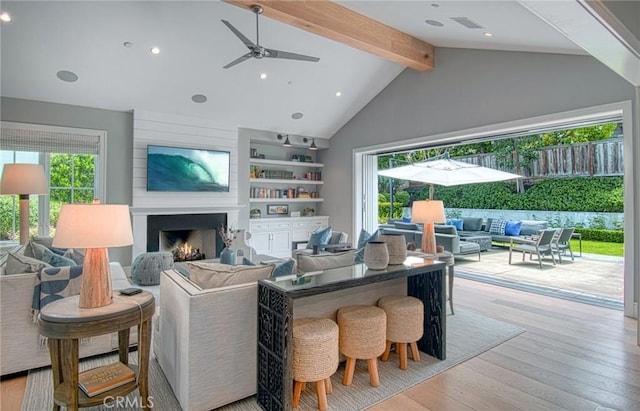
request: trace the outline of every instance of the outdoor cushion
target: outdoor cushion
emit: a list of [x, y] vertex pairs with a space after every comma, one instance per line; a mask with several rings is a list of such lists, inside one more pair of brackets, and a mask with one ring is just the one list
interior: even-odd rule
[[505, 235], [512, 236], [519, 236], [521, 231], [522, 221], [513, 221], [509, 220], [506, 222], [505, 231]]
[[463, 224], [463, 228], [462, 226], [461, 230], [468, 231], [481, 231], [482, 229], [482, 225], [483, 219], [480, 217], [464, 217], [463, 219], [462, 217]]
[[546, 221], [528, 220], [523, 220], [520, 232], [520, 235], [537, 235], [540, 231], [548, 228], [548, 224]]
[[490, 230], [488, 231], [492, 234], [505, 235], [505, 232], [506, 220], [498, 219], [494, 219], [491, 223]]
[[396, 221], [394, 224], [395, 228], [399, 229], [412, 230], [421, 230], [421, 228], [415, 223], [405, 223]]
[[488, 232], [490, 231], [490, 228], [492, 223], [494, 219], [495, 218], [487, 218], [487, 222], [485, 226], [485, 231]]
[[461, 219], [449, 219], [447, 220], [446, 221], [446, 225], [450, 225], [455, 226], [457, 230], [463, 230], [463, 220]]
[[313, 249], [314, 246], [324, 245], [328, 244], [331, 237], [332, 231], [331, 227], [324, 228], [319, 228], [314, 231], [311, 235], [307, 244], [306, 249]]

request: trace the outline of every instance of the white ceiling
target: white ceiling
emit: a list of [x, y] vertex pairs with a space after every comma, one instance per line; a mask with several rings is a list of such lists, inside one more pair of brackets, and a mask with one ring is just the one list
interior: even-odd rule
[[[4, 1], [0, 5], [14, 20], [1, 26], [1, 96], [125, 111], [135, 109], [211, 119], [226, 128], [242, 127], [298, 135], [329, 138], [362, 108], [405, 68], [399, 65], [261, 16], [260, 43], [266, 47], [320, 57], [319, 63], [274, 59], [251, 59], [225, 71], [223, 66], [248, 51], [220, 20], [226, 19], [251, 40], [255, 40], [255, 15], [248, 10], [216, 1], [176, 2], [161, 1], [149, 2], [58, 2]], [[439, 47], [451, 47], [576, 54], [585, 54], [581, 49], [515, 1], [339, 1], [342, 5]], [[60, 69], [74, 72], [80, 77], [76, 83], [63, 82], [55, 76]], [[468, 30], [450, 17], [468, 17], [485, 28]], [[203, 105], [190, 101], [193, 94], [205, 94], [209, 99]], [[427, 19], [439, 20], [444, 27], [435, 27], [423, 23]], [[155, 57], [149, 51], [152, 46], [160, 47], [161, 54]], [[304, 118], [297, 120], [290, 118], [293, 112], [304, 112]], [[484, 37], [483, 31], [494, 33], [492, 38]], [[123, 47], [124, 42], [134, 43], [132, 48]], [[268, 73], [265, 81], [259, 78], [260, 73]]]

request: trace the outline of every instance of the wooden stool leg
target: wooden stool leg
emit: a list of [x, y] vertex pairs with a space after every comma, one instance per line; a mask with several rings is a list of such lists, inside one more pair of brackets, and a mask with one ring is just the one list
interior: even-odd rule
[[407, 343], [396, 343], [396, 347], [398, 348], [399, 359], [399, 363], [400, 369], [405, 370], [407, 369]]
[[325, 386], [325, 380], [321, 380], [316, 382], [317, 399], [318, 403], [318, 409], [321, 411], [326, 411], [327, 407], [327, 400]]
[[370, 378], [370, 384], [376, 388], [379, 384], [379, 377], [377, 363], [377, 358], [372, 358], [367, 360], [369, 376]]
[[386, 347], [384, 352], [380, 358], [381, 361], [385, 362], [389, 359], [392, 342], [393, 341], [387, 340], [386, 343]]
[[301, 392], [304, 392], [306, 389], [306, 382], [301, 382]]
[[324, 379], [326, 393], [330, 395], [333, 391], [331, 377]]
[[347, 358], [347, 359], [345, 367], [345, 372], [343, 380], [343, 385], [351, 385], [353, 380], [353, 376], [355, 371], [356, 359], [348, 357]]
[[300, 398], [303, 386], [304, 383], [298, 381], [294, 381], [294, 391], [293, 395], [292, 404], [293, 408], [297, 408], [299, 403]]
[[410, 343], [411, 353], [412, 351], [412, 357], [415, 362], [419, 362], [420, 360], [420, 356], [419, 351], [417, 346], [417, 342], [414, 342]]

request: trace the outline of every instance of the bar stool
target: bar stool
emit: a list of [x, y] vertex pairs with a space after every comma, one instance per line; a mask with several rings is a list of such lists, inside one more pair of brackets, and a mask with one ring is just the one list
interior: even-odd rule
[[408, 296], [384, 296], [378, 302], [378, 306], [384, 310], [387, 316], [386, 337], [386, 347], [380, 361], [387, 361], [390, 354], [391, 343], [395, 343], [397, 352], [399, 356], [400, 369], [407, 370], [407, 343], [409, 343], [411, 348], [413, 360], [417, 362], [420, 361], [419, 351], [416, 343], [423, 335], [424, 308], [423, 304], [419, 299]]
[[336, 371], [339, 363], [338, 342], [339, 328], [335, 322], [326, 318], [318, 318], [306, 317], [293, 320], [293, 367], [294, 391], [292, 404], [295, 409], [298, 405], [301, 394], [306, 382], [316, 382], [318, 409], [322, 411], [327, 410], [327, 399], [326, 394], [332, 392], [331, 377]]
[[357, 359], [367, 359], [370, 384], [375, 387], [379, 385], [379, 378], [377, 364], [377, 358], [385, 351], [386, 331], [386, 314], [381, 308], [365, 305], [355, 305], [339, 308], [337, 315], [337, 320], [339, 328], [339, 350], [347, 359], [343, 381], [343, 385], [351, 385], [352, 383]]

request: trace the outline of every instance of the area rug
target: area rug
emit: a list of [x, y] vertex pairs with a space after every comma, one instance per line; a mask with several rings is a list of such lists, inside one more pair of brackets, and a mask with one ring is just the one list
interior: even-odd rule
[[[358, 361], [353, 384], [347, 388], [340, 383], [344, 372], [343, 364], [333, 378], [333, 394], [328, 396], [329, 410], [364, 410], [452, 367], [478, 355], [524, 332], [523, 328], [466, 311], [456, 309], [456, 315], [447, 315], [447, 359], [442, 361], [423, 354], [419, 363], [409, 360], [409, 369], [399, 370], [397, 356], [392, 354], [389, 362], [379, 362], [380, 387], [370, 387], [365, 361]], [[50, 368], [29, 371], [22, 410], [26, 411], [50, 409], [52, 404], [52, 378]], [[153, 358], [150, 363], [150, 375], [149, 388], [156, 410], [165, 411], [181, 410], [157, 362]], [[238, 411], [261, 410], [253, 396], [221, 408], [225, 411]], [[317, 406], [313, 384], [307, 384], [308, 388], [303, 394], [300, 405], [296, 410], [316, 410]], [[114, 361], [117, 357], [112, 354], [81, 361], [81, 370]], [[138, 408], [111, 406], [94, 407], [84, 409], [105, 411], [114, 410], [133, 410]], [[137, 352], [130, 354], [130, 361], [135, 364]], [[136, 397], [138, 392], [133, 392], [130, 397]]]

